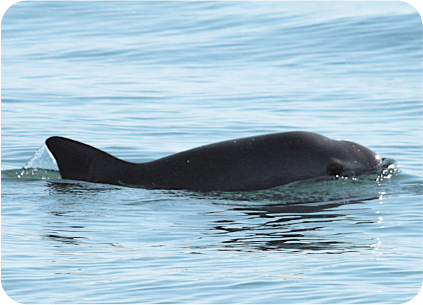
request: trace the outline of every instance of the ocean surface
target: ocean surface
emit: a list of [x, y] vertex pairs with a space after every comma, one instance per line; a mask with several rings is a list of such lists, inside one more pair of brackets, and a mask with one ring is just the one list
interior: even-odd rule
[[[417, 10], [405, 2], [76, 2], [18, 2], [6, 11], [1, 26], [1, 279], [3, 289], [11, 299], [22, 304], [200, 303], [355, 304], [401, 304], [414, 298], [423, 284], [423, 203], [422, 20]], [[22, 168], [50, 136], [65, 136], [91, 145], [125, 160], [142, 163], [209, 143], [250, 136], [295, 130], [312, 131], [331, 138], [357, 142], [396, 162], [396, 169], [388, 173], [351, 179], [304, 181], [257, 192], [195, 192], [130, 188], [22, 175]]]

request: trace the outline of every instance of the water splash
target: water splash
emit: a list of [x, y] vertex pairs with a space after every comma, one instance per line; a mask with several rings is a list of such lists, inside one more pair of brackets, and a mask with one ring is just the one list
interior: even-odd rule
[[41, 179], [61, 179], [61, 177], [57, 163], [55, 159], [45, 144], [44, 144], [24, 166], [22, 169], [14, 169], [10, 170], [2, 171], [2, 176], [12, 178], [18, 178]]
[[44, 169], [48, 170], [59, 171], [59, 169], [56, 161], [46, 145], [47, 144], [43, 144], [43, 145], [25, 165], [22, 169]]
[[21, 168], [23, 169], [18, 169], [6, 170], [1, 172], [2, 176], [2, 177], [11, 178], [16, 178], [37, 179], [61, 179], [61, 174], [57, 171], [43, 169], [33, 168], [27, 168], [29, 169]]
[[398, 175], [399, 171], [399, 170], [395, 161], [396, 160], [385, 158], [387, 159], [383, 159], [384, 169], [381, 171], [376, 179], [376, 182], [380, 183], [381, 182], [384, 180], [390, 180], [393, 176]]

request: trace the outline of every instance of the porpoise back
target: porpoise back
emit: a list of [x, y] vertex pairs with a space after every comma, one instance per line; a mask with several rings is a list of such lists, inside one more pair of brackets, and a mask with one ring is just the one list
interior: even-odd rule
[[143, 163], [133, 163], [122, 160], [88, 145], [62, 137], [52, 137], [46, 140], [47, 146], [57, 161], [60, 173], [63, 179], [76, 180], [117, 185], [155, 189], [182, 189], [198, 191], [248, 191], [266, 189], [301, 180], [327, 176], [355, 176], [366, 172], [379, 171], [382, 167], [382, 160], [377, 154], [363, 146], [350, 142], [333, 140], [315, 133], [297, 131], [264, 135], [226, 141], [203, 146], [168, 156], [154, 161]]

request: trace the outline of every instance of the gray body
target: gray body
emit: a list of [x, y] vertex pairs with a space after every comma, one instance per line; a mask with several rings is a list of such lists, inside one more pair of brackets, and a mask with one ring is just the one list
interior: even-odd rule
[[379, 171], [383, 166], [381, 158], [374, 152], [356, 143], [332, 140], [319, 134], [307, 132], [287, 132], [244, 138], [216, 143], [189, 150], [146, 163], [132, 163], [121, 160], [88, 145], [61, 137], [53, 137], [46, 140], [46, 144], [56, 160], [63, 179], [77, 180], [134, 187], [169, 189], [184, 189], [198, 191], [246, 191], [266, 189], [297, 181], [318, 177], [333, 176], [355, 176], [363, 173]]

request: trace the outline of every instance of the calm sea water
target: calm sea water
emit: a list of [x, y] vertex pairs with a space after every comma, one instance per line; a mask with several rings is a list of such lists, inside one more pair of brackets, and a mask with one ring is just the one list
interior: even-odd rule
[[[402, 2], [48, 2], [18, 2], [8, 10], [2, 19], [1, 208], [1, 268], [3, 289], [15, 302], [28, 303], [402, 303], [412, 299], [422, 286], [422, 197], [423, 142], [422, 109], [422, 20], [415, 8]], [[357, 142], [398, 163], [398, 173], [381, 180], [371, 177], [333, 181], [307, 181], [265, 191], [240, 193], [199, 193], [183, 191], [147, 190], [58, 180], [20, 179], [3, 173], [23, 167], [49, 136], [65, 136], [90, 144], [128, 161], [143, 162], [208, 143], [247, 136], [293, 130], [313, 131], [334, 138]]]

